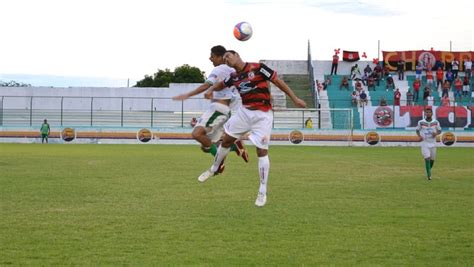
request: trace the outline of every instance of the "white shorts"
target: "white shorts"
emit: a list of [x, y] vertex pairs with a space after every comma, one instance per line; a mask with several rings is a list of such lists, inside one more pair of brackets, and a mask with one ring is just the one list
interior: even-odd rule
[[250, 133], [248, 137], [251, 142], [257, 147], [263, 149], [268, 149], [270, 140], [273, 122], [273, 115], [272, 111], [265, 112], [258, 110], [250, 110], [242, 106], [238, 110], [236, 114], [231, 117], [225, 124], [224, 127], [226, 134], [233, 137], [238, 139], [247, 133]]
[[205, 128], [208, 138], [214, 143], [220, 140], [224, 132], [223, 126], [225, 122], [229, 119], [230, 109], [229, 107], [221, 103], [213, 102], [209, 107], [209, 108], [206, 112], [202, 114], [195, 126], [195, 127], [199, 126]]
[[436, 147], [432, 145], [428, 145], [422, 144], [421, 147], [421, 152], [424, 159], [430, 158], [431, 160], [435, 160], [436, 156]]

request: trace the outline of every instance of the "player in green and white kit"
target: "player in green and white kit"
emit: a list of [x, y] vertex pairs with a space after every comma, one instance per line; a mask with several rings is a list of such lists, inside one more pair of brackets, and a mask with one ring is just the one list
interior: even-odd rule
[[434, 161], [436, 157], [436, 136], [441, 133], [441, 129], [440, 125], [438, 121], [432, 118], [433, 112], [431, 107], [427, 107], [425, 110], [425, 119], [420, 120], [416, 128], [416, 134], [420, 137], [421, 141], [421, 152], [423, 157], [425, 161], [425, 165], [427, 177], [428, 180], [431, 180], [431, 170], [434, 164]]
[[[218, 92], [213, 92], [210, 106], [202, 115], [198, 120], [192, 132], [192, 137], [201, 144], [201, 149], [207, 153], [211, 153], [214, 157], [217, 152], [217, 147], [216, 143], [220, 140], [224, 133], [223, 124], [229, 119], [231, 110], [239, 105], [240, 97], [231, 87]], [[212, 85], [224, 80], [231, 75], [235, 70], [224, 63], [223, 56], [226, 50], [223, 46], [218, 45], [211, 48], [211, 54], [209, 60], [213, 63], [214, 68], [204, 83], [192, 91], [176, 96], [171, 99], [176, 100], [185, 100], [191, 97], [202, 93], [209, 89]], [[245, 162], [248, 162], [248, 154], [241, 140], [237, 140], [233, 145], [231, 150], [236, 152], [238, 156], [242, 157]], [[219, 172], [223, 172], [224, 164], [219, 167]]]
[[47, 144], [48, 142], [48, 137], [50, 133], [50, 125], [48, 124], [46, 119], [44, 119], [44, 121], [40, 129], [42, 140], [42, 142], [43, 144], [45, 140]]

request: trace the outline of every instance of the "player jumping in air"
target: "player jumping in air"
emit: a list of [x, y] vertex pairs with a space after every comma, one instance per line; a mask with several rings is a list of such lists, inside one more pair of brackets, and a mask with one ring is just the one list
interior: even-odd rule
[[[230, 118], [230, 106], [237, 105], [238, 97], [230, 87], [223, 90], [214, 92], [211, 98], [212, 102], [207, 110], [198, 120], [193, 130], [192, 134], [193, 138], [201, 144], [201, 148], [204, 152], [209, 153], [215, 156], [217, 151], [217, 147], [216, 143], [220, 140], [224, 132], [223, 127], [224, 123]], [[211, 48], [210, 60], [215, 67], [210, 74], [205, 82], [194, 90], [184, 94], [173, 97], [173, 100], [185, 100], [195, 95], [202, 93], [207, 90], [213, 85], [227, 78], [232, 73], [236, 71], [224, 63], [223, 57], [226, 50], [223, 46], [218, 45]], [[248, 162], [248, 154], [240, 140], [237, 140], [232, 146], [232, 151], [234, 151], [243, 158], [245, 162]], [[223, 162], [219, 167], [218, 173], [222, 172], [224, 168]]]
[[247, 63], [242, 60], [237, 52], [230, 50], [225, 53], [224, 58], [227, 65], [234, 68], [236, 72], [231, 74], [228, 78], [212, 86], [206, 94], [210, 94], [210, 91], [221, 91], [229, 87], [235, 87], [240, 93], [242, 100], [242, 104], [236, 113], [224, 125], [225, 132], [222, 143], [219, 147], [212, 166], [198, 177], [198, 181], [203, 182], [216, 174], [219, 166], [229, 152], [231, 145], [245, 134], [249, 133], [248, 139], [256, 146], [258, 160], [258, 172], [260, 180], [260, 185], [255, 205], [261, 207], [265, 205], [267, 198], [267, 185], [270, 166], [270, 161], [268, 155], [268, 151], [271, 134], [273, 119], [269, 82], [273, 83], [289, 97], [294, 102], [297, 107], [306, 108], [306, 103], [295, 95], [291, 88], [282, 80], [277, 77], [277, 73], [262, 63]]
[[428, 180], [431, 180], [432, 176], [431, 170], [434, 164], [434, 161], [436, 157], [436, 136], [441, 133], [441, 129], [440, 125], [438, 121], [432, 118], [433, 114], [432, 108], [429, 106], [425, 108], [425, 119], [420, 120], [416, 128], [416, 134], [420, 137], [421, 141], [421, 152], [424, 159], [427, 177]]

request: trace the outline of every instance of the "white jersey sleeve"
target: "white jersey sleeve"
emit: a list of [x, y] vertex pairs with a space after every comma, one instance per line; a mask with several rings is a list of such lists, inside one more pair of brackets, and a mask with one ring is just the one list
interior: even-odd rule
[[[206, 83], [213, 85], [219, 82], [224, 80], [229, 77], [231, 73], [232, 73], [236, 71], [232, 68], [225, 64], [221, 64], [213, 69], [206, 81]], [[231, 99], [235, 98], [235, 93], [234, 93], [232, 88], [227, 87], [222, 90], [218, 91], [213, 91], [213, 99]]]
[[226, 64], [222, 64], [220, 65], [215, 67], [211, 72], [206, 80], [206, 83], [213, 85], [219, 82], [224, 80], [228, 77], [229, 77], [231, 73], [235, 72], [235, 70], [227, 65]]

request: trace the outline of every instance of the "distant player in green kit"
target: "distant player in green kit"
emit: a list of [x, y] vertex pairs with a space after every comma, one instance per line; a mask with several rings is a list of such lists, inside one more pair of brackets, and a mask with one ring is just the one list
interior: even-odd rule
[[50, 126], [47, 122], [47, 119], [44, 119], [44, 120], [43, 124], [42, 124], [40, 129], [42, 141], [43, 144], [44, 142], [45, 140], [47, 144], [48, 143], [48, 139], [50, 132]]
[[416, 130], [417, 135], [421, 138], [421, 149], [422, 155], [425, 161], [425, 166], [428, 180], [431, 180], [431, 170], [433, 166], [436, 155], [436, 136], [441, 133], [441, 129], [440, 125], [438, 121], [432, 118], [433, 112], [431, 107], [427, 107], [425, 110], [425, 119], [420, 120], [417, 125]]

